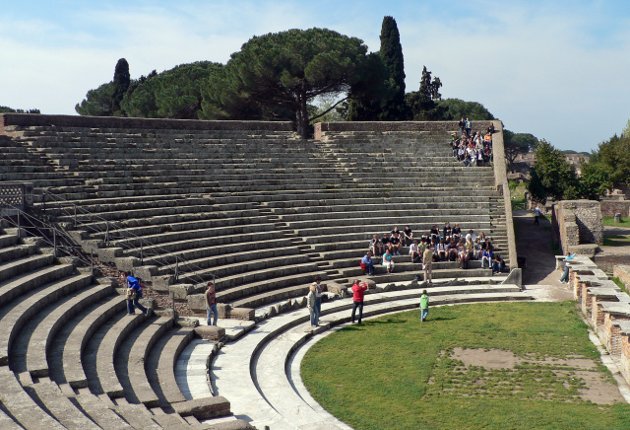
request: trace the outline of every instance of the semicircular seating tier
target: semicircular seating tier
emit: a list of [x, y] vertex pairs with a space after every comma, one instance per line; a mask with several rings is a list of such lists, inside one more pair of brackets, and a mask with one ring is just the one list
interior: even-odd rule
[[[216, 278], [219, 301], [237, 307], [256, 307], [305, 294], [308, 283], [318, 276], [329, 283], [343, 285], [362, 274], [358, 264], [373, 234], [381, 234], [408, 225], [418, 234], [426, 234], [432, 225], [459, 224], [463, 231], [485, 232], [507, 260], [507, 232], [503, 197], [496, 189], [492, 167], [465, 168], [451, 156], [448, 131], [456, 129], [456, 123], [447, 123], [438, 131], [422, 131], [421, 125], [410, 131], [371, 131], [327, 132], [318, 140], [298, 140], [287, 122], [229, 122], [33, 116], [6, 114], [3, 119], [6, 137], [0, 141], [3, 147], [10, 147], [16, 162], [4, 177], [11, 180], [30, 179], [34, 184], [35, 208], [69, 226], [85, 250], [149, 280], [155, 290], [166, 292], [182, 284], [188, 293], [200, 292], [207, 281]], [[411, 279], [420, 272], [419, 264], [411, 264], [405, 252], [396, 258], [396, 272], [389, 275], [378, 265], [379, 282]], [[435, 265], [434, 278], [489, 276], [490, 272], [474, 262], [466, 272], [447, 262]]]

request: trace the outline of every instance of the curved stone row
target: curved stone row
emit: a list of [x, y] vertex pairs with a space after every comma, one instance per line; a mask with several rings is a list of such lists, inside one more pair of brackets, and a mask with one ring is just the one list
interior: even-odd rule
[[175, 374], [176, 361], [181, 352], [192, 339], [192, 329], [177, 326], [172, 316], [127, 315], [124, 297], [118, 293], [109, 279], [96, 279], [89, 270], [78, 268], [69, 260], [57, 259], [48, 250], [37, 247], [37, 240], [22, 240], [20, 230], [0, 230], [0, 370], [0, 422], [2, 428], [105, 429], [213, 429], [222, 430], [251, 428], [246, 422], [232, 417], [229, 402], [223, 397], [210, 395], [196, 399], [178, 389]]
[[[237, 342], [229, 343], [215, 353], [211, 371], [212, 381], [218, 393], [232, 399], [232, 409], [237, 416], [248, 417], [257, 428], [268, 427], [275, 429], [315, 428], [342, 429], [348, 428], [318, 406], [304, 389], [299, 379], [299, 366], [293, 358], [296, 351], [313, 337], [334, 328], [347, 324], [350, 319], [351, 299], [342, 299], [324, 304], [319, 328], [311, 332], [307, 309], [302, 309], [278, 315], [259, 323], [257, 327]], [[490, 301], [532, 300], [532, 296], [513, 285], [500, 285], [474, 284], [474, 279], [469, 279], [473, 284], [456, 286], [441, 286], [437, 284], [430, 288], [433, 306]], [[366, 295], [364, 316], [368, 317], [418, 308], [419, 289], [415, 288], [400, 291], [380, 292]]]

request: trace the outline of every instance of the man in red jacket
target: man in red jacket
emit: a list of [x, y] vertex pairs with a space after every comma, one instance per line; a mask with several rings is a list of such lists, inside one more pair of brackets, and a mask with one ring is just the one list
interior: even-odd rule
[[354, 323], [356, 310], [358, 307], [359, 311], [358, 323], [361, 324], [362, 320], [362, 316], [364, 297], [364, 293], [368, 288], [367, 283], [355, 280], [352, 287], [353, 297], [353, 305], [351, 321]]

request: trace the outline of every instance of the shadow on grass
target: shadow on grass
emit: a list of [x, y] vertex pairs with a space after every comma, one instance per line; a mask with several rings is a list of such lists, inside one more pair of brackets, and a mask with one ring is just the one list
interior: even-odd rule
[[610, 235], [612, 236], [608, 236], [604, 237], [604, 245], [606, 246], [610, 246], [614, 247], [619, 246], [630, 246], [630, 235]]

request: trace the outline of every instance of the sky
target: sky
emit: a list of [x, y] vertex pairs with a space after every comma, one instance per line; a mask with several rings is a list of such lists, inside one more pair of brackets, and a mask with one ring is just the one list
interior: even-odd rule
[[3, 1], [0, 17], [0, 105], [23, 109], [36, 108], [48, 114], [75, 114], [74, 106], [83, 99], [87, 91], [111, 80], [117, 59], [125, 57], [129, 63], [132, 78], [169, 69], [179, 64], [202, 60], [225, 63], [251, 36], [297, 28], [325, 27], [363, 40], [371, 52], [378, 50], [381, 24], [384, 16], [393, 16], [398, 24], [405, 61], [407, 91], [417, 90], [423, 65], [442, 81], [442, 97], [480, 102], [511, 131], [531, 133], [564, 150], [591, 151], [614, 134], [622, 132], [630, 116], [630, 2], [624, 0], [576, 1], [414, 0], [364, 1], [177, 0], [46, 1]]

